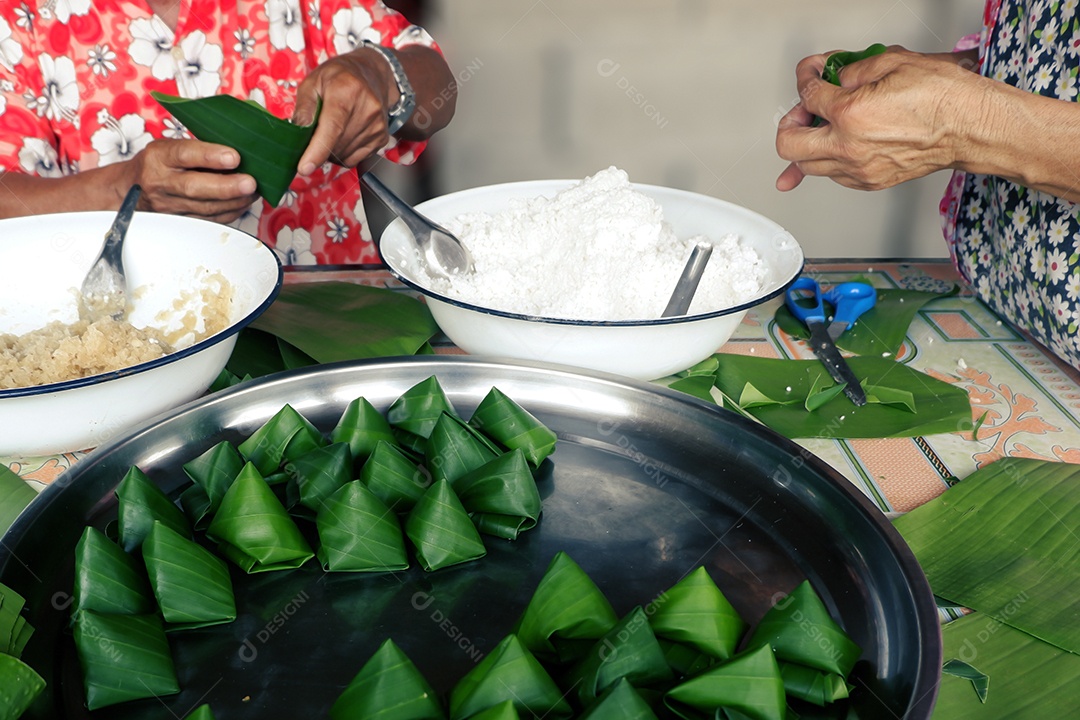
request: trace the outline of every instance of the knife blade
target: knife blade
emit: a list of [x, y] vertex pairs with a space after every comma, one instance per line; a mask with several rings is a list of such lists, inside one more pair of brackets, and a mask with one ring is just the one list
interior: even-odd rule
[[826, 368], [829, 374], [836, 382], [845, 384], [843, 392], [856, 406], [864, 406], [867, 402], [866, 395], [859, 381], [836, 346], [828, 331], [828, 326], [820, 322], [807, 322], [810, 332], [810, 344], [813, 351]]

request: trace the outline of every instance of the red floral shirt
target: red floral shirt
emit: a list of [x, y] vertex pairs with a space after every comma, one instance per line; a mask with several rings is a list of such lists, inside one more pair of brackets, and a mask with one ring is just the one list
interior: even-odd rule
[[[144, 0], [6, 0], [0, 4], [0, 169], [54, 177], [129, 159], [154, 139], [191, 137], [149, 94], [154, 90], [190, 98], [224, 94], [257, 101], [278, 117], [291, 117], [298, 83], [316, 66], [333, 56], [351, 51], [365, 39], [396, 47], [417, 43], [436, 47], [428, 34], [377, 0], [182, 0], [176, 33], [152, 13]], [[297, 178], [276, 209], [260, 200], [234, 224], [274, 247], [286, 264], [379, 262], [366, 223], [355, 171], [328, 164], [308, 178]], [[392, 161], [410, 164], [425, 144], [394, 139], [381, 153]]]

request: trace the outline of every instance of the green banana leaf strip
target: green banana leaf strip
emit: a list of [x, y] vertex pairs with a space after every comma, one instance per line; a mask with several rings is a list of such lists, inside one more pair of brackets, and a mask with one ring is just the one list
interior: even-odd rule
[[780, 662], [779, 667], [786, 694], [822, 707], [849, 696], [849, 687], [843, 677], [832, 673], [824, 673], [816, 669], [792, 663]]
[[[846, 396], [839, 394], [809, 413], [802, 403], [742, 408], [750, 415], [789, 438], [874, 438], [905, 437], [951, 432], [971, 421], [971, 405], [965, 388], [941, 381], [888, 358], [876, 357], [855, 357], [847, 359], [849, 366], [865, 387], [874, 387], [878, 393], [909, 393], [915, 412], [906, 403], [894, 404], [872, 403], [857, 408]], [[775, 398], [793, 396], [802, 401], [828, 371], [818, 360], [793, 360], [722, 354], [715, 384], [728, 399], [740, 397], [744, 387], [750, 383], [766, 397]]]
[[325, 571], [382, 572], [403, 570], [408, 567], [408, 558], [400, 524], [394, 512], [381, 500], [359, 481], [353, 481], [344, 485], [327, 499], [315, 519], [321, 544], [316, 554]]
[[105, 536], [102, 532], [91, 527], [86, 527], [76, 546], [72, 612], [87, 610], [107, 614], [141, 615], [155, 612], [157, 608], [145, 571], [138, 561]]
[[840, 384], [834, 383], [828, 374], [815, 373], [811, 381], [812, 385], [803, 404], [807, 412], [814, 412], [842, 393], [846, 387], [846, 383]]
[[665, 694], [665, 705], [681, 718], [715, 717], [719, 708], [732, 709], [754, 720], [783, 720], [786, 716], [786, 704], [784, 687], [773, 651], [767, 645], [747, 651], [692, 678], [681, 683]]
[[672, 376], [655, 381], [665, 386], [692, 396], [710, 403], [717, 403], [712, 394], [712, 390], [715, 386], [714, 381], [716, 376], [711, 375], [696, 375], [685, 377]]
[[499, 451], [491, 447], [490, 442], [480, 437], [478, 432], [458, 417], [443, 413], [433, 427], [428, 439], [425, 464], [430, 471], [434, 480], [446, 480], [452, 483], [466, 474], [479, 468], [498, 457]]
[[180, 691], [167, 639], [160, 618], [156, 615], [106, 615], [84, 610], [76, 614], [74, 625], [74, 638], [83, 672], [87, 707], [92, 710], [131, 700], [175, 694]]
[[140, 546], [156, 520], [161, 522], [182, 535], [191, 536], [191, 526], [182, 510], [166, 496], [164, 492], [156, 485], [136, 466], [132, 466], [115, 490], [115, 494], [118, 499], [118, 538], [121, 546], [126, 552], [131, 552]]
[[945, 660], [956, 659], [977, 665], [980, 671], [993, 679], [993, 687], [983, 703], [970, 679], [949, 674], [942, 674], [933, 716], [934, 720], [1016, 720], [1020, 718], [1072, 718], [1076, 712], [1076, 689], [1080, 684], [1080, 657], [977, 612], [943, 625], [942, 632]]
[[989, 687], [989, 676], [967, 663], [954, 657], [944, 662], [942, 668], [943, 675], [949, 675], [970, 680], [980, 702], [986, 703]]
[[298, 457], [309, 451], [326, 444], [325, 440], [315, 427], [290, 405], [286, 404], [249, 437], [238, 446], [239, 453], [245, 460], [254, 464], [259, 473], [265, 477], [277, 471], [284, 460]]
[[460, 417], [434, 375], [410, 388], [393, 402], [387, 411], [387, 419], [390, 425], [425, 439], [429, 437], [437, 422], [444, 413]]
[[311, 366], [319, 363], [314, 358], [300, 350], [290, 343], [278, 337], [277, 342], [278, 351], [285, 369], [293, 369]]
[[207, 536], [219, 544], [219, 548], [223, 555], [248, 573], [287, 569], [300, 567], [315, 554], [277, 497], [253, 464], [248, 462], [227, 492], [213, 520], [207, 530]]
[[654, 610], [649, 619], [653, 632], [659, 637], [687, 645], [721, 660], [730, 658], [747, 628], [747, 624], [723, 595], [704, 567], [700, 566], [657, 598], [652, 605]]
[[[877, 289], [877, 301], [874, 307], [859, 317], [856, 323], [836, 340], [836, 346], [857, 355], [870, 356], [896, 356], [903, 343], [912, 320], [927, 303], [937, 299], [953, 296], [959, 292], [959, 287], [955, 286], [949, 291], [942, 293], [895, 289]], [[774, 316], [778, 326], [788, 335], [804, 339], [810, 337], [806, 325], [794, 317], [786, 306], [781, 305]]]
[[281, 356], [278, 339], [272, 334], [257, 330], [249, 326], [242, 329], [237, 335], [237, 341], [225, 368], [230, 376], [223, 384], [234, 385], [243, 377], [254, 378], [285, 370], [285, 364]]
[[379, 441], [371, 455], [362, 468], [359, 479], [390, 508], [399, 513], [409, 513], [432, 483], [430, 477], [407, 457], [394, 445], [385, 441]]
[[18, 475], [4, 464], [0, 464], [0, 535], [1, 537], [21, 513], [37, 495], [37, 492]]
[[353, 458], [347, 443], [336, 442], [324, 447], [316, 448], [286, 464], [286, 474], [290, 477], [289, 482], [295, 485], [299, 503], [317, 513], [325, 500], [352, 479], [352, 470]]
[[[771, 396], [765, 392], [748, 382], [743, 387], [738, 397], [738, 402], [741, 407], [748, 410], [752, 408], [798, 403], [800, 398], [792, 396], [789, 390], [782, 396]], [[808, 398], [814, 394], [816, 388], [811, 388]]]
[[484, 557], [486, 550], [480, 536], [450, 484], [443, 479], [432, 484], [408, 514], [405, 525], [405, 532], [415, 548], [418, 561], [425, 570], [432, 571]]
[[470, 513], [481, 532], [487, 530], [500, 537], [513, 540], [521, 532], [535, 527], [541, 511], [541, 498], [523, 450], [514, 449], [455, 479], [452, 485], [463, 506]]
[[184, 720], [215, 720], [215, 717], [209, 705], [205, 704], [198, 707], [185, 717]]
[[142, 553], [150, 583], [163, 617], [171, 630], [190, 629], [232, 622], [237, 615], [232, 584], [227, 566], [222, 560], [201, 546], [160, 523], [156, 523], [142, 545]]
[[449, 702], [450, 720], [464, 720], [484, 710], [511, 699], [519, 713], [551, 720], [571, 717], [571, 709], [562, 692], [539, 662], [515, 635], [508, 635], [451, 689]]
[[671, 680], [673, 676], [663, 651], [649, 624], [649, 620], [642, 607], [638, 606], [633, 609], [593, 647], [591, 651], [569, 672], [568, 680], [582, 706], [587, 707], [593, 703], [600, 694], [614, 686], [617, 681], [624, 678], [636, 686], [651, 686]]
[[493, 387], [478, 405], [468, 423], [506, 448], [522, 450], [530, 465], [536, 469], [554, 450], [558, 436], [531, 414], [497, 388]]
[[582, 568], [565, 552], [559, 551], [550, 562], [522, 615], [512, 631], [530, 651], [543, 660], [548, 661], [558, 657], [557, 648], [553, 642], [555, 638], [584, 641], [591, 647], [593, 643], [603, 637], [618, 624], [619, 620], [609, 601]]
[[909, 391], [892, 387], [866, 384], [864, 388], [869, 403], [876, 403], [895, 406], [906, 410], [912, 413], [916, 413], [916, 406], [913, 394]]
[[603, 695], [583, 713], [579, 716], [579, 720], [657, 720], [657, 716], [633, 686], [625, 679], [619, 679], [614, 686]]
[[668, 640], [658, 635], [657, 639], [668, 663], [676, 677], [682, 678], [697, 675], [710, 667], [717, 662], [716, 658], [693, 647]]
[[503, 702], [486, 709], [469, 717], [469, 720], [520, 720], [520, 716], [512, 700], [507, 700]]
[[21, 656], [23, 650], [34, 630], [21, 614], [25, 604], [25, 600], [21, 595], [5, 585], [0, 584], [0, 655]]
[[1080, 582], [1080, 465], [1019, 458], [1004, 458], [983, 467], [926, 504], [896, 519], [893, 524], [912, 548], [936, 595], [953, 603], [977, 610], [1063, 649], [1080, 655], [1080, 599], [1075, 592]]
[[349, 403], [330, 435], [331, 443], [347, 442], [355, 460], [364, 461], [373, 453], [379, 441], [383, 441], [392, 445], [396, 444], [392, 429], [384, 416], [364, 398], [360, 397]]
[[15, 656], [0, 653], [0, 718], [7, 720], [16, 720], [26, 711], [46, 686], [44, 679], [35, 671]]
[[368, 720], [442, 720], [445, 714], [437, 699], [437, 695], [413, 663], [389, 638], [363, 666], [332, 706], [329, 713], [332, 720], [352, 720], [359, 717]]
[[421, 301], [402, 293], [387, 289], [337, 281], [285, 284], [271, 306], [252, 323], [252, 328], [272, 334], [319, 363], [371, 358], [414, 355], [439, 329], [426, 306]]
[[152, 90], [151, 96], [185, 126], [195, 138], [205, 142], [220, 144], [233, 148], [241, 155], [237, 172], [249, 174], [256, 179], [258, 193], [271, 205], [276, 207], [296, 175], [298, 164], [315, 130], [316, 122], [303, 126], [278, 118], [256, 103], [244, 101], [228, 95], [219, 95], [189, 100]]
[[184, 472], [194, 483], [203, 489], [210, 503], [209, 513], [216, 512], [224, 495], [244, 465], [244, 460], [234, 446], [227, 441], [221, 441], [197, 457], [183, 465]]
[[803, 665], [846, 678], [861, 654], [861, 650], [830, 616], [824, 604], [808, 581], [803, 581], [792, 592], [769, 609], [752, 633], [746, 645], [748, 649], [770, 646], [775, 652], [777, 659]]

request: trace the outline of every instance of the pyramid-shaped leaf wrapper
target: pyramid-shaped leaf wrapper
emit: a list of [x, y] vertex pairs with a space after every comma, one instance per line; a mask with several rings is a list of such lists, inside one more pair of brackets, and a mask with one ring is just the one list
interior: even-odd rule
[[209, 704], [205, 704], [198, 707], [185, 717], [184, 720], [216, 720]]
[[511, 699], [503, 702], [488, 708], [480, 712], [470, 716], [469, 720], [520, 720], [521, 716]]
[[16, 657], [0, 653], [0, 718], [15, 720], [22, 716], [45, 687], [46, 683], [35, 671]]
[[664, 593], [653, 604], [655, 611], [649, 618], [650, 625], [657, 636], [688, 645], [719, 659], [726, 660], [734, 654], [734, 650], [746, 629], [747, 625], [723, 595], [704, 567], [700, 566]]
[[305, 418], [287, 403], [272, 417], [252, 435], [238, 446], [238, 450], [245, 460], [254, 464], [255, 468], [265, 477], [277, 471], [284, 460], [296, 458], [313, 449], [326, 444], [318, 430]]
[[480, 531], [508, 539], [517, 539], [518, 533], [535, 527], [541, 511], [541, 498], [527, 461], [522, 451], [518, 449], [503, 454], [451, 482], [455, 491]]
[[592, 642], [605, 636], [618, 622], [618, 617], [607, 599], [591, 579], [569, 555], [561, 551], [553, 557], [550, 563], [513, 631], [532, 653], [545, 660], [555, 659], [558, 651], [553, 639]]
[[436, 423], [444, 412], [454, 416], [458, 414], [435, 376], [432, 376], [410, 388], [393, 402], [387, 411], [387, 419], [390, 425], [422, 438], [428, 438]]
[[435, 480], [447, 480], [452, 483], [462, 476], [495, 459], [500, 453], [489, 441], [459, 418], [444, 413], [435, 424], [428, 439], [425, 456], [425, 463]]
[[747, 644], [749, 649], [770, 645], [775, 652], [778, 659], [803, 665], [846, 678], [861, 654], [861, 649], [851, 640], [831, 617], [821, 600], [808, 581], [803, 581], [785, 598], [778, 602], [767, 612], [753, 632]]
[[782, 661], [779, 665], [786, 694], [821, 706], [849, 697], [849, 688], [844, 678], [835, 674], [822, 672], [808, 667]]
[[665, 694], [665, 704], [680, 717], [721, 717], [717, 710], [724, 708], [733, 710], [755, 720], [784, 720], [786, 716], [786, 703], [783, 684], [774, 654], [769, 647], [764, 646], [740, 655], [678, 685]]
[[389, 507], [399, 513], [408, 513], [432, 483], [430, 477], [407, 457], [394, 445], [380, 440], [361, 470], [360, 480]]
[[554, 451], [557, 438], [554, 432], [497, 388], [493, 387], [477, 407], [469, 422], [474, 427], [509, 449], [520, 449], [532, 467], [537, 467]]
[[347, 443], [333, 443], [323, 447], [316, 448], [287, 463], [287, 473], [296, 490], [298, 501], [305, 507], [317, 513], [325, 500], [352, 479], [352, 455]]
[[350, 720], [362, 718], [366, 720], [440, 720], [446, 716], [434, 691], [413, 663], [389, 638], [364, 665], [330, 709], [330, 717], [334, 720]]
[[355, 460], [366, 460], [374, 450], [379, 441], [396, 444], [392, 429], [387, 419], [363, 397], [354, 400], [348, 405], [331, 433], [330, 438], [332, 442], [347, 442]]
[[553, 720], [570, 717], [572, 711], [561, 691], [541, 665], [515, 635], [508, 635], [454, 686], [450, 694], [450, 720], [464, 720], [484, 710], [510, 699], [521, 714]]
[[486, 550], [479, 534], [449, 483], [445, 481], [438, 481], [429, 488], [409, 513], [406, 522], [406, 534], [415, 547], [418, 561], [425, 570], [431, 571], [477, 559], [486, 555]]
[[181, 534], [187, 536], [191, 534], [190, 524], [181, 509], [168, 498], [163, 491], [148, 478], [139, 468], [132, 466], [115, 490], [118, 501], [118, 540], [124, 550], [130, 552], [139, 547], [151, 529], [155, 521], [159, 521]]
[[315, 554], [272, 490], [250, 461], [237, 477], [223, 499], [218, 511], [207, 530], [207, 536], [218, 543], [223, 555], [249, 573], [300, 567]]
[[612, 687], [620, 679], [625, 678], [638, 687], [646, 687], [672, 679], [672, 674], [663, 651], [649, 625], [648, 617], [639, 605], [629, 613], [588, 652], [570, 672], [569, 676], [582, 705], [587, 707], [602, 693]]
[[244, 466], [244, 460], [234, 446], [227, 441], [222, 441], [183, 465], [184, 473], [204, 490], [210, 502], [210, 513], [215, 512], [229, 487]]
[[131, 700], [174, 694], [180, 692], [168, 642], [160, 618], [156, 615], [107, 615], [81, 610], [75, 617], [74, 638], [83, 672], [87, 707], [92, 710]]
[[317, 556], [325, 571], [379, 572], [402, 570], [408, 568], [408, 559], [401, 528], [396, 515], [376, 496], [358, 480], [346, 484], [326, 500], [316, 518], [320, 542]]
[[211, 552], [160, 523], [156, 523], [141, 547], [148, 576], [164, 620], [171, 625], [171, 629], [188, 629], [230, 622], [237, 617], [232, 585], [228, 569], [224, 562]]
[[124, 551], [101, 532], [91, 527], [86, 527], [76, 546], [75, 559], [75, 571], [72, 612], [82, 609], [108, 614], [147, 614], [156, 611], [155, 602], [143, 568], [135, 558]]
[[583, 714], [579, 716], [579, 720], [657, 720], [656, 715], [630, 682], [624, 678], [619, 680], [615, 685], [587, 709]]

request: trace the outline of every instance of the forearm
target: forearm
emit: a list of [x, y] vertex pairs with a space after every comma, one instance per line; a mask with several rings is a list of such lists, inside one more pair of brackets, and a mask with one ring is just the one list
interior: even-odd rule
[[410, 45], [394, 51], [402, 64], [416, 95], [417, 107], [411, 118], [397, 134], [405, 140], [424, 140], [448, 125], [454, 115], [457, 96], [457, 87], [452, 73], [444, 58], [436, 51], [424, 45]]
[[133, 181], [126, 162], [112, 165], [62, 177], [41, 177], [14, 171], [0, 173], [0, 218], [6, 218], [59, 212], [93, 210], [117, 210], [123, 197]]

